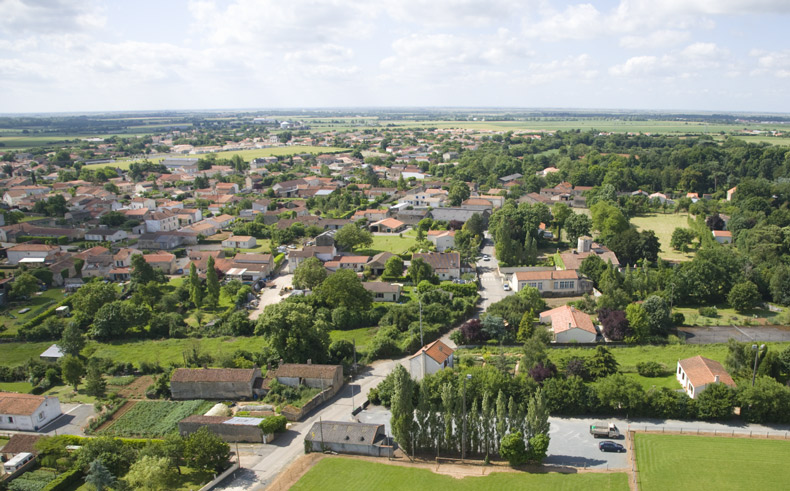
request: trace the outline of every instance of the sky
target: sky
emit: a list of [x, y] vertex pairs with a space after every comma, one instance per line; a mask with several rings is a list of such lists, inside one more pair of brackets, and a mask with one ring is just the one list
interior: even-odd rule
[[790, 112], [790, 36], [790, 0], [617, 0], [588, 2], [529, 0], [69, 0], [0, 0], [0, 113], [268, 108], [459, 107], [560, 108], [702, 111]]

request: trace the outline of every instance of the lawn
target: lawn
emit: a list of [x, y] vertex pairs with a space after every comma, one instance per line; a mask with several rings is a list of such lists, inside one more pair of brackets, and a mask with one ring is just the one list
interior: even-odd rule
[[373, 243], [369, 248], [357, 250], [354, 252], [363, 255], [374, 255], [378, 253], [386, 251], [395, 254], [400, 254], [405, 252], [411, 247], [417, 243], [416, 234], [413, 229], [401, 234], [403, 236], [395, 235], [373, 235]]
[[703, 490], [784, 489], [790, 481], [790, 470], [783, 463], [790, 459], [790, 442], [785, 441], [739, 438], [641, 434], [637, 433], [635, 439], [639, 486], [644, 491], [674, 489]]
[[[0, 312], [0, 323], [5, 325], [8, 329], [2, 333], [6, 336], [15, 335], [20, 327], [30, 320], [48, 309], [64, 298], [64, 289], [50, 289], [43, 292], [38, 292], [25, 302], [13, 302], [12, 305]], [[30, 311], [23, 314], [18, 313], [24, 308], [30, 308]]]
[[53, 387], [40, 395], [59, 397], [58, 398], [61, 403], [72, 403], [95, 404], [97, 401], [95, 397], [86, 394], [85, 380], [83, 377], [82, 382], [78, 386], [77, 392], [75, 392], [72, 386], [66, 385], [58, 385]]
[[676, 228], [688, 228], [688, 213], [674, 213], [664, 214], [658, 213], [635, 217], [629, 221], [639, 230], [650, 230], [654, 231], [659, 240], [661, 246], [660, 257], [666, 260], [675, 261], [685, 261], [693, 258], [693, 253], [689, 254], [674, 250], [670, 246], [671, 238], [672, 234]]
[[684, 326], [729, 326], [734, 324], [738, 326], [772, 324], [775, 322], [774, 318], [778, 316], [778, 312], [773, 312], [767, 309], [755, 309], [742, 313], [737, 312], [726, 304], [716, 304], [718, 316], [713, 318], [700, 315], [698, 308], [688, 307], [674, 309], [683, 314], [685, 318]]
[[32, 384], [28, 382], [0, 382], [0, 391], [6, 392], [29, 393], [33, 388]]
[[561, 474], [557, 473], [533, 474], [522, 472], [499, 472], [483, 477], [469, 477], [458, 479], [449, 476], [436, 474], [427, 469], [397, 466], [339, 457], [328, 457], [321, 460], [300, 479], [291, 489], [296, 490], [365, 490], [374, 489], [403, 490], [428, 489], [432, 490], [451, 489], [460, 491], [469, 490], [540, 489], [544, 491], [565, 489], [628, 490], [628, 485], [626, 473], [593, 473]]
[[239, 249], [239, 253], [269, 253], [271, 250], [271, 244], [269, 239], [257, 239], [257, 245], [255, 248], [245, 249]]
[[348, 330], [334, 330], [330, 331], [330, 336], [331, 342], [342, 340], [345, 340], [353, 343], [355, 339], [358, 353], [365, 350], [367, 346], [371, 343], [379, 327], [365, 327], [363, 328]]
[[177, 422], [193, 414], [202, 414], [212, 407], [214, 403], [201, 400], [190, 400], [181, 402], [159, 401], [140, 401], [109, 426], [99, 432], [102, 435], [106, 435], [122, 437], [131, 437], [152, 438], [163, 437], [172, 432], [177, 430]]

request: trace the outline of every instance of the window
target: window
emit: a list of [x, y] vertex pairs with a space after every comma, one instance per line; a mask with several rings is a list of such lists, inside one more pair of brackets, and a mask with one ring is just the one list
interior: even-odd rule
[[8, 419], [8, 423], [12, 423], [14, 422], [14, 418], [9, 416]]
[[571, 280], [569, 281], [555, 281], [554, 284], [554, 288], [555, 290], [560, 289], [573, 289], [574, 287], [575, 282]]
[[382, 293], [376, 293], [375, 296], [375, 298], [384, 298], [384, 294]]
[[43, 420], [45, 415], [43, 411], [39, 413], [38, 416], [39, 421]]

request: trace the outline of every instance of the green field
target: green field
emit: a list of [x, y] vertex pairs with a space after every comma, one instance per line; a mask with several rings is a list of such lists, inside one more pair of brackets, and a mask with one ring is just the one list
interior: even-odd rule
[[6, 392], [29, 393], [33, 388], [32, 384], [28, 382], [0, 382], [0, 391]]
[[[0, 312], [0, 324], [4, 325], [8, 329], [3, 332], [3, 336], [11, 336], [15, 335], [20, 327], [38, 315], [44, 312], [65, 297], [62, 289], [50, 289], [43, 292], [38, 292], [31, 297], [29, 301], [23, 302], [13, 302], [12, 306], [6, 308]], [[18, 312], [26, 307], [31, 309], [22, 315]]]
[[348, 330], [334, 330], [330, 331], [330, 336], [331, 342], [342, 340], [345, 340], [353, 343], [355, 340], [358, 353], [365, 350], [374, 337], [379, 327], [365, 327], [363, 328]]
[[177, 429], [177, 422], [193, 414], [202, 414], [212, 407], [214, 403], [201, 400], [191, 400], [180, 402], [158, 401], [139, 401], [127, 412], [109, 426], [99, 432], [102, 435], [108, 435], [122, 437], [131, 437], [152, 438], [163, 437]]
[[402, 237], [398, 235], [373, 235], [373, 243], [369, 248], [356, 250], [355, 253], [362, 255], [374, 255], [380, 252], [390, 252], [394, 254], [400, 254], [405, 252], [417, 243], [416, 237], [416, 233], [412, 228], [406, 232], [402, 233]]
[[736, 438], [645, 434], [637, 433], [635, 439], [639, 488], [646, 491], [674, 489], [683, 490], [707, 490], [784, 489], [790, 481], [790, 471], [784, 463], [790, 458], [790, 442], [786, 441]]
[[290, 489], [295, 490], [320, 490], [325, 491], [340, 490], [344, 491], [378, 489], [411, 491], [416, 490], [434, 490], [451, 489], [455, 491], [470, 490], [489, 490], [540, 489], [544, 491], [577, 489], [614, 490], [628, 490], [627, 474], [623, 473], [594, 473], [562, 474], [556, 473], [534, 474], [523, 472], [497, 472], [484, 477], [469, 477], [458, 479], [445, 475], [436, 474], [426, 469], [397, 466], [339, 457], [327, 457], [320, 461]]
[[[771, 324], [778, 321], [774, 320], [779, 314], [766, 309], [755, 309], [742, 313], [737, 312], [726, 304], [717, 304], [718, 317], [712, 318], [706, 317], [699, 315], [698, 308], [687, 307], [679, 308], [675, 308], [676, 311], [684, 314], [685, 320], [684, 325], [689, 326], [730, 326], [734, 324], [740, 326], [746, 325]], [[753, 318], [757, 315], [757, 319]]]
[[634, 217], [630, 221], [639, 231], [644, 230], [650, 230], [654, 231], [659, 240], [661, 246], [660, 257], [666, 260], [675, 261], [685, 261], [693, 258], [693, 253], [687, 254], [675, 250], [670, 247], [671, 238], [672, 234], [676, 228], [689, 228], [688, 221], [688, 213], [676, 213], [664, 214], [658, 213]]

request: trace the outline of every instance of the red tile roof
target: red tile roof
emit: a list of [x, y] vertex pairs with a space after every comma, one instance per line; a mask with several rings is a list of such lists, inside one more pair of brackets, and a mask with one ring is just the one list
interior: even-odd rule
[[440, 341], [442, 340], [437, 340], [423, 347], [414, 355], [410, 359], [414, 358], [424, 353], [438, 363], [441, 364], [455, 352], [445, 344]]
[[196, 369], [180, 368], [175, 370], [171, 378], [171, 382], [243, 382], [250, 381], [256, 376], [256, 369]]
[[714, 377], [718, 376], [720, 382], [732, 387], [736, 387], [735, 383], [729, 374], [719, 362], [700, 356], [693, 357], [677, 361], [685, 373], [689, 381], [695, 388], [716, 382]]
[[571, 329], [578, 328], [597, 335], [597, 331], [590, 318], [587, 314], [572, 307], [566, 305], [540, 313], [540, 319], [545, 322], [544, 319], [550, 319], [554, 333], [557, 334]]
[[46, 399], [46, 397], [37, 395], [4, 392], [0, 392], [0, 414], [13, 415], [25, 415], [30, 417]]

